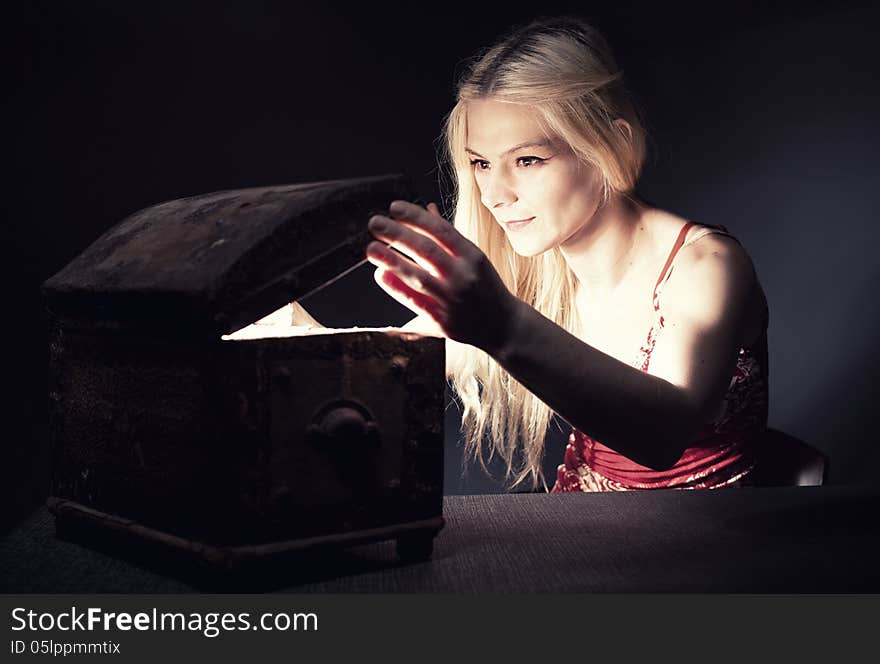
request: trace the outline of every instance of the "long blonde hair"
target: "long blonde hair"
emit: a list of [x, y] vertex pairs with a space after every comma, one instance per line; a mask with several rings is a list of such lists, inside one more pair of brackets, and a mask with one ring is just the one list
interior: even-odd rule
[[[451, 200], [454, 204], [453, 222], [456, 229], [483, 250], [510, 291], [569, 332], [580, 324], [574, 302], [576, 279], [557, 247], [531, 258], [515, 254], [503, 231], [482, 204], [466, 148], [466, 113], [469, 100], [488, 98], [532, 108], [546, 133], [564, 140], [583, 163], [595, 166], [604, 178], [604, 191], [627, 193], [634, 189], [644, 161], [646, 134], [634, 103], [622, 85], [622, 73], [616, 66], [605, 38], [579, 17], [540, 19], [513, 30], [475, 58], [459, 80], [456, 104], [444, 120], [444, 160], [451, 173]], [[450, 368], [450, 381], [462, 404], [462, 427], [465, 443], [465, 459], [477, 460], [488, 475], [482, 440], [489, 434], [489, 462], [496, 452], [506, 465], [505, 481], [514, 478], [510, 490], [531, 477], [533, 490], [540, 483], [548, 490], [541, 466], [546, 433], [553, 413], [549, 407], [513, 378], [485, 352], [475, 347], [447, 340], [456, 345], [455, 362]], [[519, 463], [515, 459], [519, 440], [522, 444]]]

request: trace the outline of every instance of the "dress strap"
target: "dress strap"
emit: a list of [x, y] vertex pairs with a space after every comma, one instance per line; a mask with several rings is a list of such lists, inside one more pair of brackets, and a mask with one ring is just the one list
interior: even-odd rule
[[653, 296], [654, 307], [655, 311], [659, 310], [658, 297], [658, 289], [663, 282], [669, 268], [673, 261], [675, 256], [679, 250], [684, 244], [685, 238], [690, 227], [693, 226], [693, 222], [687, 222], [682, 228], [672, 249], [654, 287]]
[[671, 274], [674, 260], [679, 251], [683, 247], [693, 243], [708, 234], [715, 233], [727, 235], [736, 240], [727, 230], [724, 226], [706, 226], [695, 232], [691, 238], [685, 241], [688, 232], [695, 223], [687, 222], [681, 230], [654, 288], [653, 297], [653, 307], [655, 311], [655, 317], [654, 322], [648, 332], [645, 344], [641, 346], [634, 365], [647, 373], [650, 362], [650, 357], [661, 329], [665, 327], [665, 320], [660, 311], [659, 296], [663, 286]]
[[674, 261], [680, 249], [693, 243], [705, 236], [714, 233], [725, 235], [739, 242], [735, 237], [731, 235], [723, 225], [711, 226], [706, 225], [694, 233], [690, 238], [685, 241], [687, 234], [691, 227], [695, 225], [693, 222], [687, 222], [682, 228], [676, 241], [659, 276], [654, 288], [652, 298], [655, 311], [659, 311], [659, 295], [662, 287], [668, 279], [671, 274]]

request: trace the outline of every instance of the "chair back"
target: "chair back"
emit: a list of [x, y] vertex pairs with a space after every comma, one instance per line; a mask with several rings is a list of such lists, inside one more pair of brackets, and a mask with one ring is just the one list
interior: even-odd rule
[[827, 475], [828, 459], [823, 453], [800, 439], [775, 429], [768, 428], [757, 449], [757, 465], [750, 475], [748, 483], [754, 486], [819, 486], [823, 484]]

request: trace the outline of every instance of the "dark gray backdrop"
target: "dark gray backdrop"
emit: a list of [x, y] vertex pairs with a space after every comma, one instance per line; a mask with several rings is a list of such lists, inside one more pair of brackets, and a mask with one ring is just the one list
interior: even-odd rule
[[[417, 9], [347, 8], [341, 3], [122, 3], [108, 2], [28, 2], [14, 8], [4, 22], [3, 122], [6, 165], [4, 252], [10, 268], [5, 311], [8, 422], [2, 445], [2, 524], [5, 529], [46, 497], [49, 460], [46, 437], [46, 342], [38, 287], [107, 228], [132, 212], [165, 200], [222, 189], [399, 172], [410, 174], [424, 199], [440, 200], [435, 149], [442, 119], [452, 104], [453, 82], [463, 60], [511, 25], [537, 14], [500, 3], [431, 3]], [[880, 308], [875, 291], [880, 273], [875, 253], [878, 114], [876, 29], [880, 11], [856, 3], [784, 3], [767, 10], [761, 3], [709, 3], [704, 7], [630, 1], [611, 3], [537, 3], [540, 13], [579, 12], [605, 32], [647, 116], [656, 149], [639, 191], [653, 203], [700, 222], [727, 225], [749, 248], [770, 302], [771, 425], [809, 441], [831, 457], [831, 483], [875, 482], [873, 468], [880, 458], [871, 424]], [[304, 304], [326, 325], [399, 325], [412, 316], [375, 286], [369, 264]], [[501, 484], [473, 469], [461, 479], [457, 409], [451, 405], [447, 419], [447, 493], [497, 492]], [[561, 460], [564, 435], [552, 433], [546, 466], [549, 473]]]

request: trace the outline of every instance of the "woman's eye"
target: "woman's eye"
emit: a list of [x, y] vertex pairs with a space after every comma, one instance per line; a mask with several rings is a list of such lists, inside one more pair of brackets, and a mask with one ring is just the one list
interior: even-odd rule
[[[524, 156], [526, 157], [521, 157], [516, 160], [516, 164], [521, 164], [525, 169], [546, 161], [545, 159], [532, 156]], [[484, 171], [488, 170], [489, 164], [486, 160], [474, 159], [470, 161], [471, 166], [477, 166], [477, 170]]]

